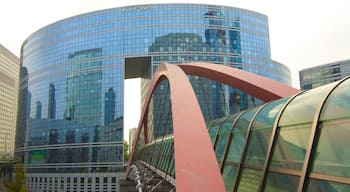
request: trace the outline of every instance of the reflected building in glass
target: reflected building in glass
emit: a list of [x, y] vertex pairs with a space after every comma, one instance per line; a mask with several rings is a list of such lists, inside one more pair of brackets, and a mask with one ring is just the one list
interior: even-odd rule
[[56, 107], [55, 91], [55, 87], [54, 84], [50, 83], [49, 86], [49, 96], [48, 100], [49, 98], [48, 105], [48, 118], [50, 118], [55, 119]]
[[[271, 62], [268, 23], [267, 16], [248, 10], [223, 6], [195, 4], [149, 4], [108, 9], [76, 16], [59, 21], [38, 30], [26, 39], [21, 48], [21, 61], [19, 106], [16, 147], [17, 157], [23, 159], [27, 173], [27, 187], [34, 191], [113, 191], [118, 190], [117, 179], [123, 175], [124, 165], [123, 154], [124, 78], [135, 77], [149, 78], [160, 62], [179, 63], [198, 61], [220, 64], [238, 68], [278, 80], [288, 78]], [[211, 105], [213, 110], [205, 116], [214, 118], [255, 105], [252, 99], [242, 93], [214, 83], [206, 79], [190, 77], [198, 93], [204, 88], [212, 96]], [[127, 58], [149, 57], [149, 65], [126, 63]], [[135, 74], [130, 76], [129, 72], [134, 70]], [[214, 102], [221, 100], [220, 105]], [[146, 70], [148, 75], [144, 75]]]

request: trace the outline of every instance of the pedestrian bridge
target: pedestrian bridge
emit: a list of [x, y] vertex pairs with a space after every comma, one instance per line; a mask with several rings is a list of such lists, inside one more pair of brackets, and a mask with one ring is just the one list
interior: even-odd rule
[[[314, 89], [303, 92], [293, 88], [260, 76], [226, 66], [204, 63], [191, 63], [178, 65], [162, 63], [159, 67], [152, 80], [150, 88], [144, 105], [127, 171], [127, 180], [133, 181], [136, 191], [276, 191], [350, 191], [350, 142], [348, 138], [350, 129], [350, 82], [348, 78]], [[245, 92], [265, 102], [264, 104], [214, 119], [206, 119], [202, 116], [205, 107], [199, 105], [198, 98], [190, 83], [187, 75], [194, 75], [217, 81]], [[159, 97], [160, 93], [165, 90], [169, 91], [165, 94], [171, 96]], [[155, 125], [154, 119], [161, 125], [162, 129]], [[164, 81], [168, 85], [163, 88]]]

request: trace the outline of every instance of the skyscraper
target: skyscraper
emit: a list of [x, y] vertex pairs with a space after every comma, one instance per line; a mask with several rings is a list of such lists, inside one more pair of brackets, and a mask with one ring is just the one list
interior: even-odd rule
[[[128, 69], [135, 69], [135, 77], [153, 73], [160, 62], [181, 63], [192, 61], [204, 61], [236, 67], [270, 77], [271, 71], [278, 74], [271, 64], [268, 25], [268, 21], [265, 15], [251, 11], [232, 7], [196, 4], [149, 4], [115, 8], [79, 15], [59, 21], [36, 31], [23, 43], [21, 55], [21, 68], [20, 109], [17, 130], [26, 132], [17, 139], [17, 153], [24, 161], [29, 190], [38, 191], [51, 191], [55, 190], [70, 191], [117, 191], [117, 178], [123, 175], [124, 163], [122, 155], [123, 142], [124, 98], [124, 78], [129, 78]], [[143, 66], [132, 63], [126, 64], [126, 59], [136, 57], [148, 57], [151, 64]], [[237, 99], [237, 95], [220, 87], [220, 92], [226, 94], [224, 103], [238, 103], [227, 99], [230, 94]], [[36, 118], [36, 101], [41, 101], [41, 119]], [[192, 81], [208, 81], [191, 77]], [[208, 87], [212, 91], [214, 85], [210, 83]], [[202, 90], [198, 83], [198, 90]], [[49, 182], [58, 180], [61, 182]], [[55, 154], [59, 156], [50, 157]]]
[[15, 128], [16, 122], [17, 104], [18, 84], [19, 64], [19, 60], [17, 56], [16, 56], [0, 44], [0, 131], [0, 161], [13, 160], [15, 137]]
[[350, 59], [347, 60], [337, 61], [309, 68], [299, 71], [300, 87], [302, 90], [306, 90], [318, 87], [332, 82], [337, 81], [349, 75], [350, 75]]

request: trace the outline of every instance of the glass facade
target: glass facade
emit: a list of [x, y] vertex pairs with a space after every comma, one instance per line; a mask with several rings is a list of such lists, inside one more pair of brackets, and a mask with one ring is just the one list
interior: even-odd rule
[[[214, 120], [208, 124], [208, 133], [211, 139], [227, 192], [237, 191], [241, 192], [264, 191], [294, 192], [299, 191], [322, 191], [341, 192], [350, 190], [349, 145], [348, 134], [349, 136], [350, 108], [349, 102], [350, 96], [350, 78], [346, 78], [340, 81], [300, 93], [294, 96], [274, 101], [255, 108], [250, 109]], [[145, 162], [174, 178], [174, 153], [173, 148], [167, 148], [174, 145], [174, 137], [169, 134], [140, 146], [135, 154], [136, 163]]]
[[[350, 143], [347, 138], [350, 114], [348, 102], [350, 98], [350, 78], [342, 80], [318, 88], [303, 92], [293, 97], [281, 99], [270, 103], [213, 121], [209, 126], [209, 133], [212, 138], [222, 138], [230, 136], [232, 140], [224, 145], [213, 145], [216, 154], [224, 154], [223, 158], [217, 156], [220, 166], [227, 191], [300, 191], [301, 187], [309, 191], [331, 191], [337, 192], [350, 190], [350, 180], [348, 159], [350, 159], [348, 147]], [[225, 131], [228, 123], [233, 135], [231, 136]], [[306, 177], [303, 183], [301, 177]], [[223, 141], [215, 141], [216, 144]]]
[[[299, 93], [293, 96], [281, 99], [256, 107], [213, 120], [208, 125], [208, 133], [210, 137], [227, 192], [237, 191], [242, 192], [265, 191], [291, 192], [304, 191], [322, 191], [341, 192], [350, 190], [349, 139], [350, 106], [348, 102], [350, 98], [350, 77], [342, 80], [313, 89]], [[174, 169], [174, 148], [166, 149], [174, 144], [174, 136], [168, 134], [147, 144], [141, 143], [135, 154], [135, 164], [144, 162], [175, 178]]]
[[332, 82], [337, 81], [345, 77], [350, 75], [350, 60], [344, 60], [342, 61], [334, 62], [310, 68], [299, 71], [300, 85], [301, 90], [306, 90], [327, 84]]
[[[119, 171], [123, 163], [123, 90], [125, 74], [125, 59], [130, 57], [151, 56], [152, 73], [160, 62], [179, 63], [201, 61], [227, 65], [248, 71], [283, 82], [286, 77], [282, 69], [277, 67], [271, 62], [268, 25], [268, 20], [265, 15], [247, 10], [231, 7], [195, 4], [149, 4], [115, 8], [84, 14], [62, 20], [42, 28], [26, 39], [22, 46], [20, 75], [19, 112], [17, 127], [18, 138], [16, 142], [17, 155], [24, 160], [29, 177], [31, 173], [101, 173]], [[228, 97], [236, 97], [228, 100], [233, 101], [237, 98], [243, 101], [244, 97], [235, 91], [226, 91]], [[229, 89], [213, 83], [209, 87], [224, 89]], [[214, 90], [212, 100], [217, 100], [219, 97]], [[223, 114], [216, 111], [214, 118]], [[243, 109], [249, 106], [246, 100]]]
[[289, 68], [281, 63], [273, 60], [271, 61], [273, 66], [276, 70], [278, 73], [271, 74], [272, 76], [271, 78], [275, 80], [291, 86], [292, 85], [291, 72]]
[[15, 142], [15, 129], [16, 121], [18, 88], [19, 72], [19, 58], [12, 53], [7, 49], [0, 44], [0, 162], [6, 162], [13, 159], [14, 150]]

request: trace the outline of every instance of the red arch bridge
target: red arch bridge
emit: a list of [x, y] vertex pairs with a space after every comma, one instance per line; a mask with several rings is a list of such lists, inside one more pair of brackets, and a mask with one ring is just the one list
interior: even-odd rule
[[[207, 191], [211, 192], [228, 191], [342, 191], [350, 189], [350, 177], [344, 169], [349, 169], [348, 164], [340, 163], [347, 158], [338, 154], [334, 154], [334, 150], [350, 151], [341, 147], [349, 144], [347, 138], [337, 132], [332, 133], [332, 137], [338, 136], [338, 140], [328, 143], [327, 147], [322, 143], [329, 139], [329, 133], [323, 133], [321, 127], [327, 127], [326, 120], [332, 127], [335, 123], [344, 134], [349, 130], [342, 125], [350, 123], [350, 95], [348, 78], [319, 88], [303, 92], [291, 87], [261, 76], [223, 65], [196, 62], [177, 65], [164, 63], [160, 64], [152, 80], [146, 97], [129, 161], [126, 175], [127, 179], [133, 183], [133, 190], [142, 191]], [[213, 107], [212, 102], [219, 97], [212, 97], [215, 93], [204, 94], [200, 90], [210, 90], [214, 83], [203, 85], [192, 83], [204, 78], [209, 82], [217, 82], [225, 85], [223, 93], [224, 102], [228, 101], [227, 96], [227, 87], [231, 87], [260, 100], [262, 104], [234, 113], [227, 113], [219, 118], [208, 118]], [[331, 154], [340, 156], [331, 160], [327, 159], [327, 155]], [[121, 191], [127, 190], [121, 186]]]

